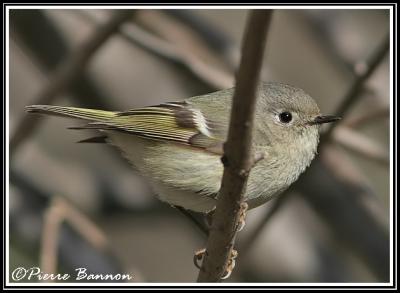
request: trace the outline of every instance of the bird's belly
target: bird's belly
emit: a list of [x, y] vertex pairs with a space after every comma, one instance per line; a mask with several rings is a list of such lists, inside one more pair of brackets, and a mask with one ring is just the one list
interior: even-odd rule
[[209, 212], [215, 208], [216, 203], [216, 199], [206, 196], [201, 195], [191, 191], [181, 190], [173, 190], [169, 187], [163, 183], [150, 180], [152, 186], [159, 199], [171, 205], [175, 206], [179, 206], [192, 211], [205, 213]]
[[[216, 203], [216, 196], [219, 192], [223, 171], [223, 166], [218, 155], [211, 154], [205, 151], [171, 143], [161, 142], [145, 139], [131, 135], [118, 133], [113, 135], [111, 132], [110, 137], [113, 144], [122, 149], [125, 156], [148, 180], [162, 201], [198, 212], [207, 212], [213, 209]], [[250, 208], [254, 208], [268, 201], [280, 193], [293, 183], [311, 160], [311, 158], [302, 158], [301, 162], [293, 159], [291, 165], [283, 164], [284, 158], [271, 161], [268, 155], [263, 159], [250, 172], [245, 198]], [[306, 164], [302, 161], [307, 160]]]
[[223, 171], [223, 166], [218, 155], [214, 155], [204, 151], [170, 143], [156, 141], [145, 139], [131, 135], [117, 133], [115, 134], [110, 133], [109, 136], [113, 144], [122, 150], [124, 155], [149, 182], [160, 199], [172, 205], [176, 205], [188, 209], [199, 212], [207, 212], [213, 209], [216, 203], [215, 197], [219, 190]]

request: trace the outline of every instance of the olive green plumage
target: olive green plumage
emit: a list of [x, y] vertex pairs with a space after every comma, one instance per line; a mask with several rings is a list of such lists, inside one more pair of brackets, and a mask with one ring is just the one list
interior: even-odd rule
[[[232, 97], [234, 89], [228, 89], [205, 95], [190, 98], [182, 102], [175, 102], [125, 111], [116, 112], [68, 107], [40, 105], [27, 106], [27, 111], [84, 119], [86, 124], [71, 128], [78, 129], [98, 129], [107, 136], [106, 141], [120, 148], [127, 159], [148, 179], [160, 198], [168, 203], [196, 211], [207, 212], [214, 208], [222, 176], [223, 168], [220, 159], [222, 152], [222, 145], [227, 135]], [[264, 158], [252, 170], [249, 177], [246, 198], [251, 208], [258, 206], [275, 196], [290, 185], [310, 163], [316, 152], [318, 141], [318, 124], [335, 120], [334, 117], [319, 116], [319, 110], [314, 100], [300, 89], [286, 85], [275, 83], [261, 83], [258, 89], [258, 101], [256, 107], [253, 146], [255, 152], [264, 154]], [[102, 139], [86, 140], [96, 142]]]

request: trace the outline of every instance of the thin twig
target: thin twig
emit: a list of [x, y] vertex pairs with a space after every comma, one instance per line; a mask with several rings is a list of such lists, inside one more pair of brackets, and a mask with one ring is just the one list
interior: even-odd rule
[[[388, 34], [376, 50], [371, 56], [363, 65], [364, 70], [360, 71], [355, 70], [356, 78], [335, 113], [335, 115], [342, 117], [349, 111], [352, 106], [360, 97], [360, 93], [362, 90], [366, 81], [371, 75], [382, 61], [388, 52], [390, 44], [390, 38]], [[335, 127], [341, 123], [332, 123], [326, 132], [322, 135], [320, 144], [321, 146], [329, 140]]]
[[[57, 96], [66, 90], [68, 86], [72, 83], [86, 65], [90, 59], [101, 45], [116, 31], [121, 24], [132, 16], [132, 10], [120, 10], [113, 15], [108, 22], [98, 27], [91, 37], [79, 48], [63, 63], [59, 66], [52, 76], [48, 84], [37, 96], [34, 100], [36, 104], [49, 104]], [[10, 140], [10, 154], [11, 158], [13, 155], [24, 140], [33, 133], [41, 120], [35, 118], [31, 115], [26, 115], [17, 127], [13, 136]]]
[[272, 10], [256, 10], [251, 11], [244, 36], [242, 48], [242, 56], [239, 69], [236, 78], [236, 86], [233, 101], [228, 137], [227, 141], [224, 146], [224, 173], [210, 232], [207, 243], [205, 256], [198, 277], [198, 282], [219, 282], [231, 263], [230, 259], [233, 254], [233, 247], [239, 221], [241, 206], [246, 187], [248, 175], [254, 162], [254, 156], [251, 149], [253, 120], [256, 100], [256, 90], [260, 74], [270, 20], [272, 15]]
[[209, 232], [208, 228], [197, 219], [187, 210], [179, 206], [175, 206], [175, 208], [179, 211], [186, 217], [197, 227], [207, 236], [208, 236]]

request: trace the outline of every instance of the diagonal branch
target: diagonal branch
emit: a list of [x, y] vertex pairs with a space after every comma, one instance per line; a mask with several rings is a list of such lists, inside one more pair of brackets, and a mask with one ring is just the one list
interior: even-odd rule
[[[363, 66], [358, 66], [364, 69], [363, 70], [355, 71], [357, 75], [346, 95], [343, 99], [336, 112], [335, 115], [342, 117], [344, 116], [358, 99], [367, 79], [369, 78], [387, 54], [389, 50], [390, 44], [390, 38], [388, 34], [383, 41], [378, 47], [368, 60], [364, 63], [359, 63]], [[321, 140], [320, 147], [328, 141], [331, 136], [334, 128], [341, 123], [333, 123], [323, 135], [322, 134]]]
[[61, 225], [65, 222], [69, 224], [73, 228], [81, 235], [83, 239], [87, 240], [92, 246], [101, 251], [107, 251], [109, 245], [106, 237], [102, 231], [88, 218], [59, 196], [53, 197], [51, 205], [46, 211], [44, 215], [44, 219], [40, 257], [40, 267], [45, 273], [52, 274], [57, 274], [58, 254]]
[[[99, 26], [92, 36], [73, 54], [63, 63], [60, 65], [50, 79], [49, 84], [38, 95], [34, 100], [36, 104], [49, 104], [58, 95], [67, 89], [67, 88], [75, 79], [86, 65], [90, 59], [101, 45], [115, 32], [122, 23], [132, 16], [132, 10], [120, 10], [113, 15], [108, 22], [103, 25]], [[40, 120], [36, 119], [32, 116], [26, 115], [22, 120], [16, 129], [13, 136], [10, 140], [9, 150], [11, 158], [23, 141], [31, 134], [38, 125]]]
[[388, 166], [390, 163], [389, 149], [384, 147], [383, 145], [378, 142], [371, 139], [367, 136], [350, 128], [343, 126], [341, 126], [336, 128], [332, 136], [332, 140], [347, 149], [365, 157], [370, 160]]
[[236, 78], [236, 88], [234, 93], [228, 138], [224, 148], [224, 155], [222, 159], [225, 167], [221, 187], [211, 228], [204, 259], [198, 278], [198, 282], [215, 282], [220, 281], [228, 267], [229, 260], [232, 254], [234, 242], [239, 221], [241, 206], [247, 183], [248, 174], [254, 162], [254, 156], [251, 149], [254, 114], [256, 99], [256, 93], [267, 36], [268, 29], [272, 14], [272, 10], [253, 10], [249, 17], [243, 41], [241, 63]]
[[[192, 52], [176, 44], [170, 42], [153, 33], [147, 31], [134, 23], [127, 23], [119, 28], [119, 35], [123, 37], [130, 42], [157, 56], [183, 67], [200, 80], [208, 85], [211, 89], [221, 89], [231, 87], [233, 83], [233, 74], [224, 71], [216, 67], [209, 64], [202, 60]], [[98, 22], [96, 16], [86, 11], [80, 11], [80, 14], [86, 19], [94, 23]], [[203, 50], [210, 50], [205, 45]], [[162, 23], [157, 25], [161, 27]]]

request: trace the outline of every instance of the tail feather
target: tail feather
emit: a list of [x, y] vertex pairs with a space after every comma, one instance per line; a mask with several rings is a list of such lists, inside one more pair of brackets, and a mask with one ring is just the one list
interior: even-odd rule
[[105, 136], [94, 136], [96, 137], [92, 137], [78, 141], [77, 143], [107, 143], [107, 138], [109, 137]]
[[25, 108], [27, 112], [53, 115], [65, 117], [69, 117], [91, 121], [105, 121], [115, 117], [115, 112], [99, 110], [92, 109], [88, 109], [72, 107], [55, 106], [47, 105], [32, 105]]
[[123, 112], [118, 112], [69, 107], [42, 105], [34, 105], [26, 107], [26, 111], [34, 113], [47, 114], [80, 119], [87, 121], [85, 125], [70, 127], [70, 129], [88, 129], [112, 131], [117, 131], [139, 136], [144, 138], [178, 143], [201, 148], [206, 148], [217, 145], [221, 142], [219, 138], [214, 138], [208, 127], [206, 119], [200, 111], [192, 108], [190, 104], [180, 104], [168, 103], [157, 106], [135, 109]]

